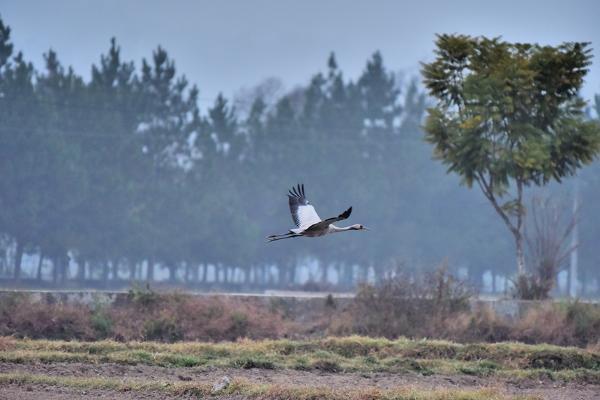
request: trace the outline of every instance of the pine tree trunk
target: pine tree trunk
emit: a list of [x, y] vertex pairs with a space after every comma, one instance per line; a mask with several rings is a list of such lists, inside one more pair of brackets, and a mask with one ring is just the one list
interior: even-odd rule
[[21, 271], [22, 261], [24, 249], [23, 245], [21, 241], [17, 240], [16, 245], [16, 251], [14, 263], [14, 279], [19, 282], [21, 275]]
[[202, 283], [206, 283], [207, 282], [207, 278], [208, 264], [205, 263], [203, 266], [202, 277]]
[[53, 280], [53, 284], [56, 285], [58, 281], [59, 275], [60, 262], [58, 257], [54, 257], [53, 259], [52, 257], [52, 268], [53, 266], [52, 272]]
[[69, 260], [68, 256], [65, 255], [60, 257], [60, 283], [63, 284], [67, 279]]
[[84, 260], [78, 260], [77, 263], [78, 267], [77, 276], [77, 281], [81, 284], [85, 281], [86, 277], [86, 261]]
[[40, 252], [37, 269], [37, 273], [36, 277], [38, 281], [41, 281], [42, 279], [42, 268], [43, 264], [44, 256], [42, 252]]
[[149, 259], [148, 261], [147, 259], [147, 265], [146, 280], [149, 282], [153, 282], [154, 280], [154, 261], [153, 259]]
[[118, 273], [119, 268], [119, 264], [117, 261], [113, 260], [111, 263], [112, 269], [112, 280], [116, 282], [119, 278]]
[[137, 263], [129, 261], [129, 279], [131, 280], [135, 280], [136, 278], [137, 267]]
[[102, 282], [104, 286], [105, 287], [106, 287], [108, 283], [109, 273], [109, 267], [108, 262], [104, 261], [102, 265], [103, 265]]
[[297, 267], [296, 263], [293, 263], [290, 267], [290, 273], [288, 279], [288, 285], [292, 285], [293, 286], [295, 284], [297, 272]]
[[320, 281], [322, 284], [326, 284], [328, 280], [328, 276], [329, 264], [327, 263], [323, 263], [321, 277]]
[[187, 283], [189, 278], [189, 267], [190, 266], [186, 265], [184, 267], [184, 278], [183, 276], [184, 283]]

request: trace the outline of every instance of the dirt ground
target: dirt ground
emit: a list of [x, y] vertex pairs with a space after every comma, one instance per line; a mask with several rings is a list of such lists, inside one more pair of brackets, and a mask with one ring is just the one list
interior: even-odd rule
[[[326, 373], [290, 370], [239, 369], [193, 368], [168, 368], [141, 365], [131, 366], [112, 364], [83, 364], [79, 363], [23, 364], [0, 363], [0, 373], [17, 372], [52, 376], [87, 377], [97, 377], [149, 381], [192, 381], [212, 384], [225, 376], [232, 378], [244, 378], [252, 382], [303, 386], [339, 388], [365, 387], [392, 388], [402, 386], [411, 386], [424, 389], [446, 388], [479, 389], [486, 387], [496, 388], [508, 394], [517, 394], [538, 395], [545, 399], [554, 400], [585, 400], [600, 399], [600, 385], [587, 385], [547, 381], [522, 381], [516, 382], [495, 378], [482, 378], [467, 376], [448, 376], [440, 375], [424, 376], [414, 373], [397, 374], [385, 373]], [[13, 384], [0, 387], [0, 400], [17, 399], [29, 400], [38, 399], [56, 400], [97, 398], [102, 399], [128, 400], [133, 399], [182, 399], [194, 397], [170, 396], [164, 393], [150, 392], [123, 392], [111, 390], [85, 390], [42, 385], [22, 385]], [[242, 400], [242, 397], [227, 397], [227, 400]]]

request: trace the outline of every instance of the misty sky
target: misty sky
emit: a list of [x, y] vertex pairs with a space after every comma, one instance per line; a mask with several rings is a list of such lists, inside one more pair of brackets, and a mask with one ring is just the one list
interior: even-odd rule
[[361, 72], [368, 57], [376, 50], [381, 50], [388, 68], [418, 74], [419, 62], [431, 59], [435, 33], [461, 33], [475, 35], [500, 36], [509, 41], [535, 42], [554, 45], [564, 41], [591, 41], [594, 48], [594, 61], [582, 94], [587, 100], [600, 90], [600, 2], [591, 0], [569, 1], [426, 1], [268, 1], [193, 1], [105, 0], [101, 1], [65, 0], [42, 1], [0, 0], [0, 15], [12, 29], [13, 41], [18, 49], [24, 51], [26, 58], [41, 66], [43, 53], [51, 47], [58, 52], [60, 60], [87, 78], [90, 74], [90, 68], [108, 48], [110, 37], [115, 36], [122, 48], [124, 59], [134, 61], [139, 67], [142, 57], [149, 58], [156, 45], [162, 45], [176, 61], [176, 67], [200, 88], [204, 110], [220, 90], [229, 98], [242, 87], [251, 87], [270, 77], [280, 77], [288, 89], [299, 84], [305, 84], [313, 73], [324, 68], [329, 51], [335, 51], [340, 66], [348, 78], [354, 78]]

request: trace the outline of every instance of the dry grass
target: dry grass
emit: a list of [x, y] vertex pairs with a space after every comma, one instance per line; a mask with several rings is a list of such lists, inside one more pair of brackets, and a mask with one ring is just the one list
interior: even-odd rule
[[242, 396], [253, 399], [274, 400], [278, 399], [297, 400], [311, 400], [315, 399], [330, 400], [448, 400], [508, 400], [512, 399], [531, 400], [541, 398], [536, 396], [510, 396], [493, 389], [468, 390], [454, 389], [442, 389], [428, 390], [409, 387], [402, 387], [386, 390], [371, 388], [359, 388], [342, 390], [323, 387], [309, 387], [255, 384], [243, 379], [234, 379], [229, 386], [220, 392], [212, 393], [210, 385], [187, 382], [175, 382], [119, 380], [102, 378], [51, 377], [43, 375], [21, 374], [0, 374], [0, 384], [39, 384], [82, 389], [105, 389], [119, 391], [134, 391], [138, 392], [153, 391], [177, 395], [192, 394], [201, 398], [215, 396]]

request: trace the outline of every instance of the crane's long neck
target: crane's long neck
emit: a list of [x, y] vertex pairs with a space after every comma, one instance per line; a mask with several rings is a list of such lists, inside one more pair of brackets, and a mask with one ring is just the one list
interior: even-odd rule
[[356, 227], [353, 225], [345, 227], [338, 227], [332, 224], [330, 227], [332, 233], [343, 232], [345, 231], [356, 230]]

